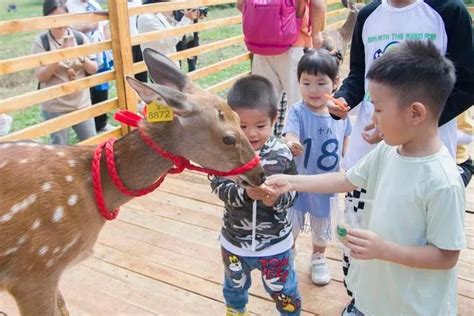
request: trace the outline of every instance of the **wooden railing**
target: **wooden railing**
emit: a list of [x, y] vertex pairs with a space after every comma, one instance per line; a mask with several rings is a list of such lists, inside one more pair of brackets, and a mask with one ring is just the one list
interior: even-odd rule
[[[11, 133], [0, 138], [3, 141], [37, 138], [73, 125], [85, 120], [120, 108], [134, 111], [137, 103], [136, 95], [125, 81], [125, 76], [130, 76], [145, 70], [144, 62], [133, 63], [131, 51], [131, 46], [171, 36], [241, 24], [241, 17], [239, 13], [234, 16], [206, 21], [163, 31], [150, 32], [131, 37], [129, 31], [129, 17], [141, 14], [223, 4], [235, 3], [235, 0], [195, 0], [161, 3], [128, 8], [127, 1], [108, 0], [108, 12], [59, 15], [6, 21], [0, 21], [0, 35], [34, 31], [41, 31], [54, 27], [68, 26], [88, 22], [109, 20], [111, 39], [98, 43], [92, 43], [70, 48], [0, 60], [0, 76], [34, 68], [66, 59], [93, 54], [106, 50], [112, 50], [114, 61], [114, 69], [69, 82], [7, 98], [0, 101], [0, 113], [9, 113], [30, 107], [42, 102], [95, 86], [101, 83], [112, 81], [116, 82], [117, 97], [108, 100], [88, 108], [76, 111]], [[172, 54], [168, 57], [174, 60], [182, 60], [188, 57], [200, 55], [243, 43], [243, 35], [238, 35]], [[194, 80], [198, 80], [238, 64], [250, 61], [250, 54], [246, 52], [215, 63], [188, 74]], [[128, 127], [118, 127], [81, 143], [86, 144], [93, 144], [111, 136], [118, 137], [128, 132]], [[207, 88], [210, 92], [217, 93], [228, 88], [238, 79], [249, 73], [245, 71]], [[340, 27], [348, 10], [343, 8], [328, 12], [327, 18], [338, 22], [326, 25], [326, 28]], [[330, 6], [340, 2], [340, 0], [328, 0], [326, 5]]]

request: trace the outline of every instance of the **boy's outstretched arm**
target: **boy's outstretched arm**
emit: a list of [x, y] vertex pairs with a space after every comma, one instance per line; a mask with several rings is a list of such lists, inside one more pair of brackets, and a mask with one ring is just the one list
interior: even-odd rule
[[427, 269], [438, 269], [443, 270], [452, 268], [456, 265], [460, 251], [458, 250], [448, 250], [440, 249], [432, 245], [418, 246], [406, 246], [391, 242], [382, 240], [376, 233], [367, 230], [349, 229], [345, 245], [351, 250], [351, 256], [356, 259], [368, 260], [377, 259], [391, 262], [414, 268]]
[[352, 191], [358, 187], [353, 185], [347, 178], [345, 173], [339, 172], [330, 173], [315, 175], [286, 175], [282, 174], [269, 176], [265, 183], [269, 187], [268, 190], [275, 194], [281, 194], [290, 191], [326, 193], [330, 193], [347, 192]]

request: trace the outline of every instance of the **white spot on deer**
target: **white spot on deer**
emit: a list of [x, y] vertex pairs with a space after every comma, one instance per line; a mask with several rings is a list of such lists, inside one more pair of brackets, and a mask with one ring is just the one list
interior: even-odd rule
[[46, 182], [42, 185], [41, 190], [42, 188], [43, 192], [47, 192], [51, 190], [52, 184], [51, 182]]
[[33, 223], [31, 227], [32, 230], [36, 230], [41, 224], [41, 220], [40, 219], [36, 219]]
[[4, 143], [6, 144], [1, 144], [0, 147], [0, 149], [5, 149], [11, 146], [11, 143]]
[[29, 162], [29, 160], [30, 159], [26, 158], [24, 159], [23, 159], [19, 161], [21, 165], [22, 164], [25, 164]]
[[65, 153], [61, 151], [56, 153], [58, 154], [57, 155], [61, 157], [64, 157], [65, 155]]
[[80, 236], [79, 235], [77, 236], [73, 239], [63, 248], [62, 252], [63, 254], [67, 252], [79, 239]]
[[57, 222], [61, 220], [63, 218], [64, 214], [64, 208], [60, 206], [56, 208], [53, 215], [53, 222]]
[[6, 161], [1, 161], [0, 164], [0, 169], [1, 169], [7, 165], [8, 161], [4, 160]]
[[14, 205], [10, 208], [9, 212], [0, 217], [0, 222], [6, 222], [12, 219], [12, 217], [16, 215], [18, 213], [24, 210], [29, 206], [36, 201], [36, 194], [32, 194], [20, 202]]
[[54, 149], [54, 146], [49, 145], [45, 145], [47, 146], [44, 146], [44, 148], [50, 150]]
[[4, 214], [4, 215], [0, 217], [0, 222], [8, 222], [13, 216], [13, 214], [9, 213], [8, 213]]
[[47, 246], [43, 246], [39, 249], [38, 253], [40, 256], [44, 256], [47, 252], [48, 251], [48, 247]]
[[53, 254], [55, 254], [59, 252], [61, 248], [59, 247], [55, 247], [53, 251]]
[[74, 178], [72, 177], [74, 176], [68, 175], [65, 177], [65, 180], [68, 182], [72, 182]]
[[54, 262], [53, 258], [52, 260], [51, 258], [46, 264], [46, 265], [48, 268], [52, 266]]
[[27, 235], [26, 234], [22, 236], [21, 236], [17, 242], [18, 245], [21, 245], [25, 243], [27, 239]]
[[20, 247], [12, 247], [14, 248], [7, 249], [3, 254], [3, 256], [7, 256], [16, 252], [19, 248]]
[[68, 205], [72, 206], [76, 204], [78, 199], [78, 196], [76, 195], [71, 195], [68, 199], [67, 204], [68, 202]]
[[74, 167], [76, 165], [76, 161], [74, 160], [69, 160], [67, 161], [70, 167]]
[[40, 144], [32, 142], [33, 143], [30, 143], [26, 144], [30, 147], [36, 147], [40, 146]]

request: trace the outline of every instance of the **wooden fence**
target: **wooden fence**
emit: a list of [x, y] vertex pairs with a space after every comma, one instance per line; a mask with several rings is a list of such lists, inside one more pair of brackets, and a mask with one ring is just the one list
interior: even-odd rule
[[[144, 62], [133, 63], [131, 50], [131, 46], [171, 36], [241, 24], [241, 15], [209, 20], [186, 26], [178, 27], [169, 30], [150, 32], [131, 37], [129, 30], [129, 17], [141, 14], [234, 3], [234, 0], [192, 0], [145, 5], [131, 8], [127, 8], [127, 1], [108, 0], [108, 11], [91, 13], [59, 15], [4, 21], [0, 22], [0, 35], [32, 31], [40, 31], [55, 27], [68, 26], [87, 22], [110, 21], [111, 40], [37, 54], [2, 60], [0, 62], [0, 76], [72, 58], [93, 54], [106, 50], [112, 50], [115, 65], [113, 70], [99, 73], [69, 82], [11, 97], [0, 101], [0, 113], [9, 113], [30, 107], [42, 102], [110, 81], [115, 80], [116, 84], [117, 96], [88, 108], [79, 110], [11, 133], [0, 138], [0, 141], [7, 141], [37, 138], [76, 124], [85, 120], [116, 109], [128, 109], [134, 112], [137, 102], [135, 93], [126, 83], [124, 78], [145, 70]], [[175, 53], [169, 56], [172, 60], [182, 60], [188, 57], [200, 55], [243, 43], [243, 35], [238, 35]], [[242, 53], [189, 73], [193, 81], [216, 73], [240, 63], [250, 62], [250, 53]], [[109, 137], [120, 137], [129, 131], [128, 126], [121, 126], [80, 143], [82, 144], [92, 144], [100, 142]], [[336, 28], [343, 24], [347, 13], [347, 8], [328, 10], [327, 19], [336, 23], [326, 23], [326, 28]], [[239, 78], [249, 73], [243, 72], [216, 84], [206, 89], [215, 93], [222, 91], [229, 87]], [[341, 0], [326, 0], [327, 5], [331, 8]]]

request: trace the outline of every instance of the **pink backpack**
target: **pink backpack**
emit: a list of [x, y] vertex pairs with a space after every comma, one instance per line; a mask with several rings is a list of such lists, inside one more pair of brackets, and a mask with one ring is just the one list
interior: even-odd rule
[[296, 16], [296, 0], [246, 0], [243, 7], [243, 18], [242, 23], [245, 43], [249, 51], [256, 54], [265, 55], [277, 55], [286, 52], [297, 39], [300, 32], [302, 19]]

